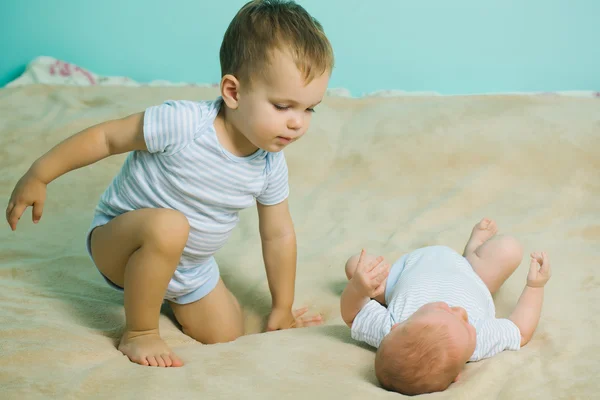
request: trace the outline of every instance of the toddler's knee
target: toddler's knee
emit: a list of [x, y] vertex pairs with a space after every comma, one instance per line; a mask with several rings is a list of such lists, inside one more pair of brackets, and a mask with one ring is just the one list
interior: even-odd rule
[[243, 329], [239, 328], [235, 328], [226, 332], [222, 332], [222, 333], [211, 338], [211, 342], [214, 343], [226, 343], [231, 342], [237, 339], [242, 336], [243, 336]]
[[186, 216], [178, 211], [167, 209], [157, 209], [151, 216], [148, 221], [148, 225], [145, 231], [145, 238], [156, 250], [168, 253], [175, 253], [180, 254], [187, 242], [190, 230], [190, 226]]
[[197, 331], [183, 327], [183, 332], [195, 340], [204, 344], [209, 344], [226, 343], [231, 342], [244, 335], [243, 327], [243, 323], [238, 326], [219, 327], [221, 328], [209, 332], [203, 331]]

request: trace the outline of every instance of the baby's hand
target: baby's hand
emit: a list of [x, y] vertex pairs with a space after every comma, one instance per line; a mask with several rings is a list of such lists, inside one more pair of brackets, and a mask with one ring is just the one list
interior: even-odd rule
[[550, 263], [547, 254], [544, 252], [538, 253], [536, 252], [531, 254], [532, 259], [529, 272], [527, 278], [527, 286], [537, 288], [543, 287], [551, 277], [551, 272]]
[[365, 251], [363, 248], [355, 272], [350, 282], [355, 288], [359, 294], [373, 298], [380, 295], [385, 291], [386, 279], [389, 274], [390, 268], [390, 264], [382, 264], [383, 258], [380, 256], [369, 264], [364, 261]]
[[33, 206], [32, 216], [33, 222], [37, 223], [40, 219], [42, 215], [44, 202], [46, 197], [46, 184], [31, 174], [27, 173], [19, 180], [13, 191], [6, 210], [6, 218], [12, 230], [15, 231], [18, 221], [28, 206]]

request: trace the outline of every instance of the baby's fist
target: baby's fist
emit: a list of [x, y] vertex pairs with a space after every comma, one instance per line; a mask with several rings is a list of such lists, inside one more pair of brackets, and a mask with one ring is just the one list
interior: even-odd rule
[[530, 254], [532, 258], [529, 272], [527, 278], [527, 286], [537, 288], [543, 287], [551, 277], [551, 269], [549, 260], [547, 255], [545, 252], [537, 253], [538, 252]]
[[361, 253], [355, 273], [350, 282], [360, 294], [372, 298], [378, 296], [384, 292], [391, 265], [383, 262], [383, 257], [379, 256], [370, 263], [365, 260], [365, 250], [363, 249]]

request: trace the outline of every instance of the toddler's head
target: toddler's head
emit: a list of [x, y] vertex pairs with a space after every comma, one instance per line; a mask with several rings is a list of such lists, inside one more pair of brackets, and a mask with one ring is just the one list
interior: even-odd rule
[[382, 342], [377, 353], [375, 363], [376, 375], [383, 388], [408, 395], [414, 395], [445, 390], [451, 383], [457, 380], [462, 369], [475, 350], [476, 334], [474, 327], [469, 324], [466, 311], [459, 307], [450, 307], [444, 302], [425, 304], [403, 323], [396, 324]]
[[279, 151], [302, 136], [308, 127], [313, 109], [323, 98], [334, 62], [333, 51], [320, 23], [309, 14], [304, 8], [292, 1], [276, 0], [253, 0], [242, 7], [231, 22], [224, 36], [220, 51], [221, 73], [221, 93], [226, 106], [227, 118], [234, 131], [247, 139], [251, 147], [272, 151]]

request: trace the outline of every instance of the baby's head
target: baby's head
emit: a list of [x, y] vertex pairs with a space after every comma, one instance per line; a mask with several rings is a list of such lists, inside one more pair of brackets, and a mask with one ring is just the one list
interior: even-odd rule
[[412, 316], [402, 323], [396, 324], [382, 342], [378, 350], [375, 361], [375, 370], [377, 378], [385, 389], [408, 395], [414, 395], [442, 391], [458, 379], [460, 372], [475, 350], [476, 340], [475, 328], [469, 324], [466, 311], [459, 307], [450, 307], [444, 302], [426, 304], [418, 309]]
[[274, 152], [282, 150], [285, 146], [301, 137], [308, 128], [314, 107], [321, 101], [325, 93], [334, 62], [333, 50], [320, 24], [304, 8], [292, 1], [276, 0], [253, 0], [242, 7], [231, 22], [224, 36], [220, 51], [221, 73], [221, 93], [226, 106], [227, 118], [231, 128], [244, 137], [255, 147]]

